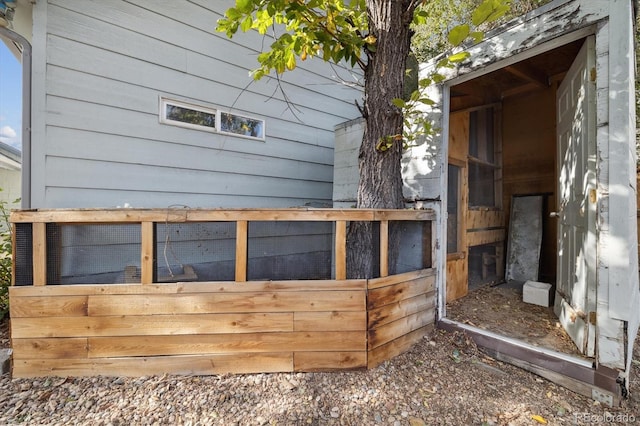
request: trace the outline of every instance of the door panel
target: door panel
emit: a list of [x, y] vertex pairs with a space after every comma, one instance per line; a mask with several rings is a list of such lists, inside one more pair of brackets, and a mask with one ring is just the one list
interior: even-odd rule
[[595, 92], [590, 73], [595, 66], [595, 42], [593, 37], [588, 37], [559, 88], [557, 93], [558, 115], [557, 131], [558, 165], [558, 252], [556, 296], [554, 310], [560, 321], [580, 351], [586, 356], [595, 357], [595, 289], [595, 253], [596, 249], [595, 230], [596, 211], [595, 198], [595, 162], [594, 111]]

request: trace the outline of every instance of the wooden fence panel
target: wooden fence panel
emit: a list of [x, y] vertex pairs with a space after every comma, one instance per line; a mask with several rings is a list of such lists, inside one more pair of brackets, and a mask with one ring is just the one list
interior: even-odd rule
[[[114, 375], [131, 376], [162, 374], [207, 374], [342, 370], [373, 366], [407, 349], [433, 326], [435, 318], [435, 270], [427, 269], [388, 276], [388, 220], [434, 221], [434, 211], [331, 209], [293, 209], [183, 210], [140, 209], [88, 210], [17, 211], [12, 213], [11, 220], [17, 224], [32, 223], [33, 283], [20, 283], [10, 288], [13, 377]], [[58, 281], [47, 283], [48, 272], [47, 233], [48, 223], [84, 226], [90, 224], [140, 224], [140, 252], [135, 254], [141, 280], [129, 283], [123, 270], [123, 280], [112, 284], [84, 283], [60, 286]], [[334, 221], [333, 266], [334, 280], [267, 280], [247, 281], [248, 231], [249, 221]], [[235, 281], [158, 283], [154, 266], [158, 223], [235, 222]], [[381, 221], [381, 278], [372, 280], [346, 280], [346, 244], [347, 226], [350, 221]], [[434, 242], [421, 239], [430, 253]]]
[[369, 281], [369, 290], [367, 302], [368, 318], [368, 351], [367, 364], [368, 368], [372, 368], [384, 361], [405, 351], [434, 327], [436, 304], [434, 270], [428, 269]]

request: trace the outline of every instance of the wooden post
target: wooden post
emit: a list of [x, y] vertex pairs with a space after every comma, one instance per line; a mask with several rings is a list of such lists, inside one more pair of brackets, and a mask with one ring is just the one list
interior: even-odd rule
[[32, 224], [33, 266], [33, 286], [42, 286], [46, 285], [47, 277], [46, 228], [46, 223], [40, 222], [35, 222]]
[[141, 284], [149, 284], [153, 283], [154, 269], [154, 222], [141, 222]]
[[389, 269], [388, 256], [389, 252], [388, 248], [389, 238], [389, 220], [381, 220], [380, 223], [380, 277], [387, 277], [389, 274]]
[[248, 244], [247, 240], [248, 234], [248, 222], [245, 220], [236, 222], [236, 249], [235, 272], [235, 282], [243, 282], [247, 281], [247, 252]]
[[429, 222], [422, 222], [422, 252], [423, 256], [422, 267], [425, 268], [431, 268], [433, 265], [433, 254], [434, 248], [432, 242], [432, 235], [434, 235], [435, 225], [435, 221], [431, 221]]
[[340, 220], [335, 222], [335, 228], [336, 226], [335, 235], [335, 280], [342, 280], [346, 279], [347, 275], [346, 268], [346, 221]]

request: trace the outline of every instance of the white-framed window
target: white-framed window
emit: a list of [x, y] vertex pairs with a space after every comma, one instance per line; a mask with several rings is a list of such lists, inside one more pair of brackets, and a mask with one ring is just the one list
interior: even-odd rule
[[160, 105], [160, 123], [169, 124], [194, 129], [215, 132], [217, 128], [217, 110], [205, 107], [164, 98], [161, 98]]
[[227, 111], [222, 111], [218, 109], [165, 98], [160, 98], [160, 108], [159, 115], [161, 123], [183, 127], [198, 130], [227, 134], [252, 139], [265, 140], [265, 121], [262, 119], [237, 114]]
[[223, 133], [233, 134], [256, 139], [264, 140], [265, 136], [264, 131], [264, 120], [259, 119], [235, 114], [228, 112], [220, 111], [220, 131]]

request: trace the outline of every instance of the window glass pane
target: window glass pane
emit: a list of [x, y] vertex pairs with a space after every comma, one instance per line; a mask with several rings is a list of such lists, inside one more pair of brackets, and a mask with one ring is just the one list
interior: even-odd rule
[[493, 167], [471, 162], [469, 162], [469, 167], [468, 171], [469, 175], [469, 207], [496, 207], [495, 196], [495, 186], [494, 169]]
[[223, 112], [221, 115], [221, 131], [258, 138], [264, 138], [264, 130], [263, 121], [261, 120], [249, 118], [233, 114]]
[[216, 116], [215, 112], [208, 112], [187, 108], [185, 107], [167, 103], [166, 106], [166, 119], [195, 125], [207, 127], [215, 129], [216, 127]]
[[448, 165], [447, 212], [447, 253], [454, 253], [458, 252], [458, 224], [460, 196], [459, 189], [460, 167], [450, 164]]

